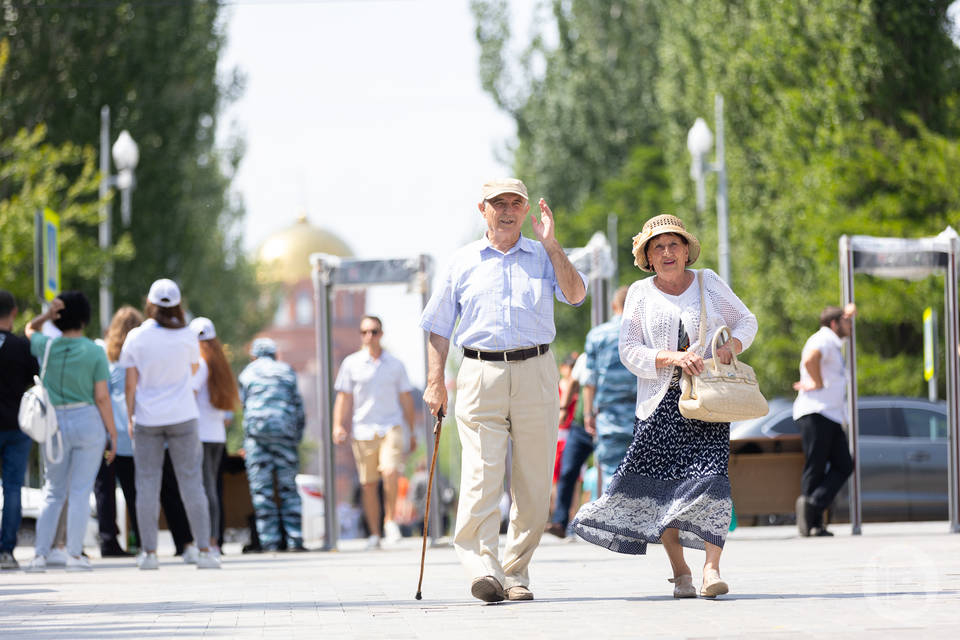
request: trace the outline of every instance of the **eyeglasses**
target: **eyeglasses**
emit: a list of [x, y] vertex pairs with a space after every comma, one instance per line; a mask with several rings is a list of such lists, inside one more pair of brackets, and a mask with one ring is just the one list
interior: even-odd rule
[[369, 333], [371, 335], [375, 336], [380, 334], [380, 329], [361, 329], [360, 331], [361, 335], [365, 335]]

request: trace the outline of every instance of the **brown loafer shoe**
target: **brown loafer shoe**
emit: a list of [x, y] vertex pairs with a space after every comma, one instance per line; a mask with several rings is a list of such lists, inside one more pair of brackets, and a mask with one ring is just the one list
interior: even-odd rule
[[498, 580], [492, 576], [483, 576], [473, 580], [471, 584], [471, 593], [474, 597], [489, 603], [504, 601], [505, 597], [504, 591]]
[[510, 587], [506, 591], [506, 599], [512, 601], [534, 600], [534, 597], [531, 591], [525, 586], [518, 585]]
[[719, 573], [715, 570], [710, 569], [704, 571], [702, 588], [699, 594], [703, 597], [713, 598], [719, 595], [727, 594], [729, 590], [727, 583], [721, 579]]
[[562, 539], [566, 537], [566, 531], [564, 527], [559, 523], [553, 522], [548, 522], [545, 526], [544, 531], [557, 537]]

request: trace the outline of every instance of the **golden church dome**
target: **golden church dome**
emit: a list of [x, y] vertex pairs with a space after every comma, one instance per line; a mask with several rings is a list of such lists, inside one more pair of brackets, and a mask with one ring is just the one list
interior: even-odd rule
[[301, 216], [295, 224], [270, 236], [260, 247], [257, 254], [259, 264], [258, 275], [262, 281], [291, 283], [310, 278], [310, 267], [309, 256], [314, 253], [325, 253], [342, 257], [352, 257], [352, 252], [346, 243], [335, 235], [310, 224], [305, 216]]

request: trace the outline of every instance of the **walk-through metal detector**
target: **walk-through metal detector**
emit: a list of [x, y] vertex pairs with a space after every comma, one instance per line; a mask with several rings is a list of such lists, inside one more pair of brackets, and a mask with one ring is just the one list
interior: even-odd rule
[[[939, 273], [945, 273], [945, 324], [946, 397], [948, 424], [948, 491], [950, 532], [960, 534], [960, 437], [960, 346], [960, 322], [958, 316], [957, 260], [960, 253], [960, 238], [955, 230], [949, 226], [936, 237], [915, 239], [885, 238], [866, 236], [841, 236], [839, 243], [839, 257], [843, 304], [854, 302], [854, 273], [863, 273], [878, 277], [917, 280]], [[854, 464], [850, 493], [850, 516], [853, 535], [861, 534], [861, 500], [857, 374], [856, 376], [856, 323], [853, 321], [848, 348], [847, 394], [846, 420], [849, 427], [850, 446]]]
[[591, 301], [591, 326], [595, 326], [609, 319], [610, 315], [610, 305], [615, 287], [613, 280], [616, 271], [615, 258], [608, 237], [598, 230], [593, 235], [586, 246], [573, 249], [567, 251], [568, 258], [576, 269], [587, 276], [589, 284], [587, 293]]
[[[338, 534], [334, 446], [332, 436], [333, 380], [330, 307], [332, 291], [337, 288], [365, 288], [382, 285], [408, 285], [412, 292], [419, 292], [421, 296], [421, 309], [426, 306], [430, 295], [430, 282], [433, 269], [433, 259], [427, 255], [411, 258], [381, 259], [372, 260], [344, 258], [315, 252], [310, 257], [315, 307], [316, 358], [318, 363], [317, 388], [318, 416], [321, 422], [324, 489], [324, 542], [322, 550], [336, 550]], [[434, 438], [432, 434], [433, 422], [429, 412], [425, 412], [424, 430], [428, 461], [433, 454]], [[432, 501], [429, 534], [432, 540], [439, 536], [438, 501]], [[424, 371], [428, 371], [427, 360], [427, 340], [424, 336]]]

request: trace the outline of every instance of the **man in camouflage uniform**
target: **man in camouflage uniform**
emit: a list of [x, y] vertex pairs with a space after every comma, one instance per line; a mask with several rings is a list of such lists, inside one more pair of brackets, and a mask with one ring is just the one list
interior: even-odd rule
[[[297, 386], [296, 374], [289, 365], [276, 360], [277, 345], [269, 338], [257, 338], [252, 344], [250, 354], [255, 360], [245, 368], [239, 376], [240, 392], [244, 410], [243, 414], [245, 462], [255, 514], [257, 534], [263, 551], [277, 551], [283, 544], [281, 526], [286, 535], [286, 547], [288, 551], [303, 550], [301, 527], [301, 503], [295, 481], [298, 468], [298, 445], [302, 438], [305, 422], [302, 398]], [[274, 500], [275, 482], [279, 505]]]

